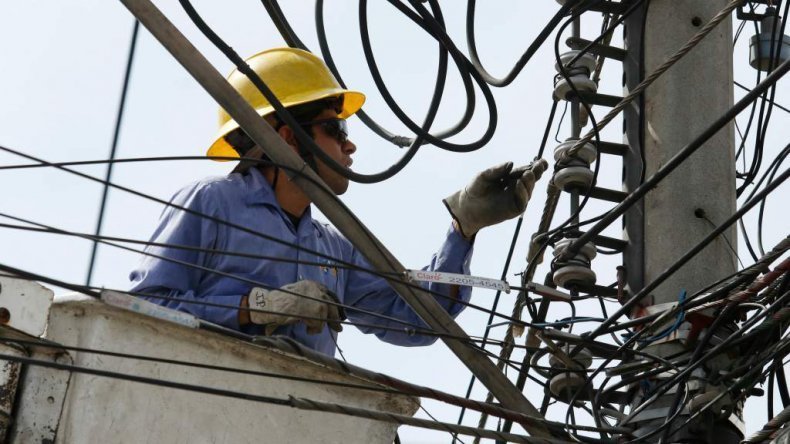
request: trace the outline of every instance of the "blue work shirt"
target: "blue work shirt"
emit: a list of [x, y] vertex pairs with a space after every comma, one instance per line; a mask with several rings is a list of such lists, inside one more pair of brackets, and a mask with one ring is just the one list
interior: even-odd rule
[[[214, 251], [201, 251], [149, 245], [145, 252], [162, 258], [146, 255], [130, 276], [133, 286], [131, 291], [177, 298], [173, 300], [145, 298], [161, 305], [191, 313], [202, 319], [251, 334], [262, 334], [262, 327], [254, 324], [239, 326], [239, 309], [196, 304], [191, 302], [202, 302], [239, 306], [243, 297], [254, 287], [275, 288], [305, 279], [319, 282], [334, 292], [342, 304], [398, 319], [423, 328], [429, 328], [383, 278], [358, 269], [338, 268], [330, 258], [336, 258], [366, 270], [372, 269], [357, 249], [330, 225], [313, 220], [309, 207], [296, 228], [277, 202], [270, 184], [256, 168], [247, 173], [204, 179], [181, 189], [171, 200], [172, 204], [249, 229], [253, 233], [169, 206], [163, 211], [160, 222], [151, 239], [152, 243], [185, 246]], [[404, 346], [428, 345], [436, 341], [436, 336], [407, 334], [408, 325], [346, 308], [346, 315], [363, 333], [373, 333], [383, 341]], [[442, 245], [426, 270], [468, 274], [473, 246], [451, 227]], [[320, 334], [308, 335], [304, 322], [279, 327], [274, 334], [288, 336], [315, 350], [333, 356], [336, 348], [336, 333], [326, 326]], [[456, 316], [465, 306], [452, 300], [434, 296], [450, 315]], [[426, 289], [448, 296], [450, 286], [431, 282]], [[456, 299], [469, 301], [471, 289], [461, 286]], [[223, 253], [229, 252], [271, 257], [276, 259], [253, 258]], [[293, 247], [293, 244], [323, 254], [326, 258]], [[263, 233], [285, 243], [265, 238], [257, 233]], [[398, 331], [381, 329], [375, 326], [394, 328]]]

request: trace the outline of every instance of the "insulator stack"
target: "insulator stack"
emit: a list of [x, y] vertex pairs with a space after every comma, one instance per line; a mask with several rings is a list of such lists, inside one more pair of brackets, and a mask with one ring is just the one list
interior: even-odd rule
[[577, 289], [579, 287], [586, 287], [594, 285], [596, 281], [596, 273], [590, 268], [592, 259], [597, 255], [594, 243], [587, 243], [573, 256], [568, 259], [559, 260], [565, 255], [568, 246], [577, 239], [571, 238], [567, 238], [557, 242], [553, 253], [556, 259], [553, 275], [554, 283], [558, 286], [571, 290]]
[[[566, 345], [561, 349], [567, 360], [560, 359], [553, 353], [549, 358], [549, 363], [554, 373], [549, 382], [549, 388], [552, 395], [561, 402], [569, 403], [574, 397], [578, 391], [584, 388], [586, 381], [586, 370], [590, 368], [592, 364], [592, 356], [590, 352], [583, 348], [571, 358], [569, 356], [572, 348]], [[569, 369], [567, 359], [570, 359], [574, 365]]]

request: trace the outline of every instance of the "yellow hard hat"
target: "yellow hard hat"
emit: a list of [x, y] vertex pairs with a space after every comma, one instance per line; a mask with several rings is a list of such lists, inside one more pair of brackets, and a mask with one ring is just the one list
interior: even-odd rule
[[[248, 58], [246, 62], [266, 84], [285, 107], [294, 106], [326, 98], [344, 96], [343, 105], [339, 117], [346, 118], [357, 112], [365, 102], [365, 95], [359, 92], [343, 89], [339, 83], [321, 59], [309, 52], [293, 48], [274, 48], [256, 54]], [[235, 69], [226, 79], [234, 88], [262, 117], [274, 112], [274, 108], [247, 76]], [[239, 126], [223, 108], [219, 109], [219, 129], [212, 144], [207, 151], [207, 156], [228, 157], [238, 157], [238, 153], [223, 138]]]

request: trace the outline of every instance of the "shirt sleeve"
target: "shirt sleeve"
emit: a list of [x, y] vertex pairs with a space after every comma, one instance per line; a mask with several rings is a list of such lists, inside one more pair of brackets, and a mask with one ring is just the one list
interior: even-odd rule
[[[408, 332], [414, 328], [431, 329], [414, 311], [389, 285], [385, 279], [365, 271], [351, 269], [346, 286], [345, 304], [351, 307], [347, 311], [348, 318], [353, 322], [358, 323], [357, 327], [365, 333], [374, 334], [383, 341], [401, 346], [417, 346], [430, 345], [436, 341], [437, 336], [413, 334]], [[473, 249], [472, 244], [451, 227], [441, 247], [424, 270], [468, 274]], [[468, 302], [471, 297], [471, 287], [460, 287], [456, 298], [449, 297], [451, 285], [431, 282], [422, 284], [423, 288], [435, 293], [434, 298], [451, 316], [456, 317], [466, 306], [460, 302]], [[352, 262], [361, 268], [372, 268], [355, 248], [353, 255]], [[396, 319], [384, 319], [376, 314]], [[362, 312], [352, 308], [357, 308], [371, 313]]]
[[[201, 293], [201, 281], [206, 269], [213, 268], [211, 254], [203, 250], [216, 248], [218, 228], [215, 222], [199, 214], [203, 214], [218, 218], [224, 217], [208, 196], [207, 188], [195, 185], [179, 191], [170, 202], [174, 205], [199, 213], [195, 214], [168, 205], [164, 210], [158, 224], [139, 266], [129, 274], [133, 285], [131, 292], [160, 305], [190, 313], [202, 319], [239, 330], [238, 309], [242, 295], [207, 295]], [[206, 305], [202, 303], [224, 305], [228, 307]], [[160, 296], [165, 298], [146, 296], [146, 294]]]

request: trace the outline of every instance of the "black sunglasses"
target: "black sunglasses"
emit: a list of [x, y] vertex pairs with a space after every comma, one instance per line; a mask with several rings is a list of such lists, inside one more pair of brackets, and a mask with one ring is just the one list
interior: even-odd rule
[[346, 119], [334, 118], [329, 118], [327, 119], [322, 119], [306, 122], [299, 122], [299, 125], [307, 127], [307, 126], [320, 125], [325, 133], [330, 137], [334, 138], [342, 145], [346, 143], [348, 139], [348, 128]]

